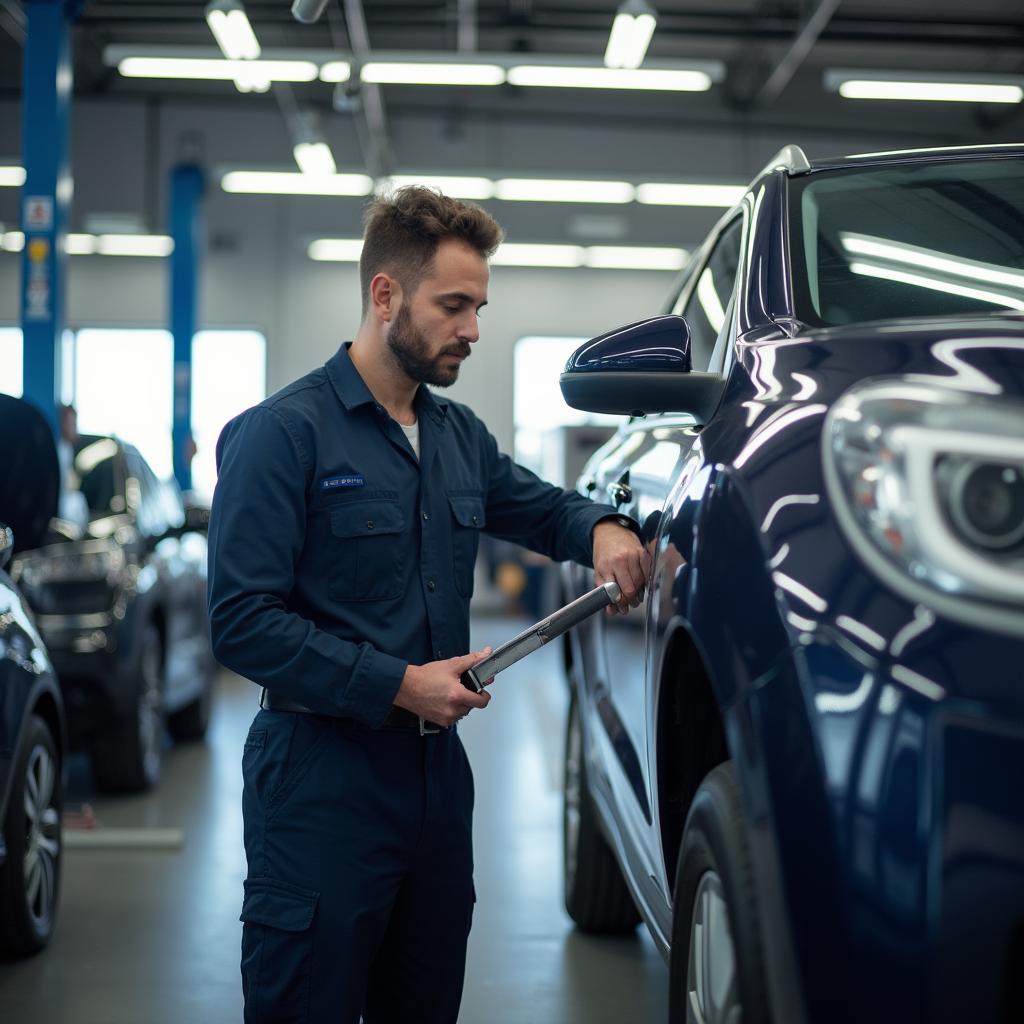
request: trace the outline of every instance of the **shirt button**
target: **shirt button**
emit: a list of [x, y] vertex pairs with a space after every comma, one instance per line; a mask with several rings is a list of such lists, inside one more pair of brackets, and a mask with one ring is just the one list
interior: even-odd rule
[[436, 589], [436, 583], [432, 580], [428, 580], [426, 585], [428, 590], [432, 592]]
[[422, 518], [425, 522], [426, 521], [430, 518], [428, 513], [424, 511], [422, 514]]
[[374, 521], [371, 520], [366, 522], [367, 529], [372, 530], [374, 529]]
[[472, 521], [474, 525], [478, 525], [479, 521], [479, 517], [475, 515], [472, 517]]

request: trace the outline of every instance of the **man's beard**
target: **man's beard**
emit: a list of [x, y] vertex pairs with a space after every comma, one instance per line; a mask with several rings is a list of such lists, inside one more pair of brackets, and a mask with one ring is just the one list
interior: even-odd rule
[[431, 357], [429, 344], [423, 332], [413, 324], [407, 304], [403, 303], [392, 324], [387, 336], [387, 344], [398, 365], [410, 379], [438, 387], [449, 387], [458, 379], [459, 363], [452, 366], [441, 366], [443, 356], [452, 355], [468, 357], [471, 352], [469, 343], [465, 342]]

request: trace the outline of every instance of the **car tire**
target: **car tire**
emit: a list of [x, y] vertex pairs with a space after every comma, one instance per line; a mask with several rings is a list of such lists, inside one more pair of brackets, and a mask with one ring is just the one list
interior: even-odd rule
[[671, 1024], [716, 1024], [741, 1020], [746, 1024], [768, 1024], [769, 1020], [761, 938], [744, 812], [733, 762], [725, 762], [707, 774], [698, 789], [686, 819], [677, 868], [670, 970], [669, 1017]]
[[144, 632], [142, 651], [136, 676], [136, 688], [132, 714], [99, 736], [93, 745], [92, 760], [94, 780], [98, 790], [104, 792], [142, 792], [155, 785], [160, 775], [164, 734], [163, 695], [164, 655], [161, 637], [156, 625], [149, 625]]
[[193, 742], [202, 740], [207, 733], [212, 709], [214, 678], [210, 672], [204, 680], [200, 695], [181, 709], [168, 715], [167, 724], [170, 734], [176, 741]]
[[613, 852], [601, 831], [588, 787], [583, 744], [582, 725], [577, 696], [572, 692], [567, 723], [564, 762], [563, 853], [565, 905], [570, 918], [583, 930], [600, 933], [624, 933], [634, 930], [640, 918]]
[[53, 735], [43, 718], [31, 715], [25, 741], [13, 768], [9, 801], [3, 826], [7, 857], [0, 871], [0, 950], [8, 956], [25, 956], [39, 952], [48, 944], [54, 928], [58, 904], [62, 848], [61, 829], [63, 803], [61, 759]]

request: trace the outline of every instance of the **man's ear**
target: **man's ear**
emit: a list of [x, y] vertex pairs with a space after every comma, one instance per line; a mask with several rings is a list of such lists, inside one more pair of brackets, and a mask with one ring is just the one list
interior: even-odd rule
[[370, 307], [378, 319], [388, 323], [397, 312], [401, 304], [402, 296], [401, 286], [397, 280], [384, 272], [380, 272], [373, 277], [370, 284]]

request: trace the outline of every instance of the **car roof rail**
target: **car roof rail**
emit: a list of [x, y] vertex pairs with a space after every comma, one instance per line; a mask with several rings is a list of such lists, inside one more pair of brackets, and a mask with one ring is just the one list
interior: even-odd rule
[[784, 147], [776, 153], [774, 157], [766, 164], [755, 178], [776, 170], [783, 170], [790, 174], [804, 173], [811, 170], [811, 164], [803, 150], [800, 146], [790, 144]]

